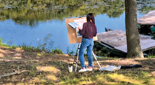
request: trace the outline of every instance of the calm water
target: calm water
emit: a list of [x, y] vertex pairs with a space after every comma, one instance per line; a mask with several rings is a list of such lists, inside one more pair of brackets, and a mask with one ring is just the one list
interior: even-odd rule
[[[44, 43], [45, 38], [49, 35], [47, 34], [52, 34], [52, 37], [47, 41], [45, 42], [49, 45], [46, 46], [50, 49], [56, 48], [60, 48], [64, 53], [67, 53], [67, 50], [74, 51], [76, 50], [77, 46], [77, 44], [69, 44], [68, 36], [67, 31], [65, 19], [68, 18], [75, 17], [84, 16], [89, 12], [91, 12], [95, 14], [95, 19], [98, 33], [101, 33], [105, 31], [105, 27], [115, 30], [119, 30], [120, 29], [125, 31], [125, 23], [124, 0], [109, 1], [105, 2], [104, 6], [102, 0], [99, 1], [101, 2], [94, 2], [96, 1], [91, 2], [80, 3], [76, 0], [73, 4], [72, 0], [67, 0], [72, 2], [72, 3], [68, 4], [63, 4], [67, 2], [48, 2], [40, 0], [40, 3], [34, 1], [28, 0], [21, 2], [14, 0], [11, 1], [13, 2], [6, 2], [11, 0], [7, 0], [5, 1], [1, 1], [0, 6], [0, 36], [3, 40], [3, 43], [6, 43], [11, 45], [15, 45], [19, 46], [24, 44], [26, 45], [30, 45], [35, 47], [39, 45], [39, 43]], [[154, 7], [154, 5], [150, 7], [150, 9], [149, 10], [145, 10], [140, 4], [138, 4], [138, 8], [137, 17], [139, 18], [145, 15], [148, 11], [151, 11]], [[50, 41], [53, 41], [53, 44], [51, 48]], [[94, 3], [89, 6], [89, 4], [87, 3]], [[54, 3], [57, 5], [52, 5]], [[79, 5], [75, 4], [79, 3]]]

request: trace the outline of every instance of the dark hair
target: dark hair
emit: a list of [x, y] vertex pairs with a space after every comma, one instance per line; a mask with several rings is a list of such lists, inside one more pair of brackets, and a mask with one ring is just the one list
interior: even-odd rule
[[88, 15], [87, 13], [87, 21], [93, 20], [92, 21], [95, 25], [95, 21], [93, 13], [89, 13]]

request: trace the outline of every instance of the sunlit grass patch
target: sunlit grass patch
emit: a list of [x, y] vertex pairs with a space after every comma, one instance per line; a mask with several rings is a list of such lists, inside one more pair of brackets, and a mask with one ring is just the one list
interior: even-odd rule
[[37, 53], [38, 56], [43, 56], [45, 54], [43, 53]]
[[0, 53], [0, 58], [3, 58], [4, 56], [4, 54], [2, 53]]
[[[20, 83], [15, 84], [18, 85], [30, 85], [27, 83], [28, 84], [24, 83], [20, 82]], [[9, 85], [14, 85], [12, 84], [11, 84]]]
[[46, 72], [59, 73], [60, 71], [60, 70], [54, 67], [48, 66], [39, 66], [38, 65], [37, 70]]
[[155, 71], [154, 71], [150, 73], [149, 72], [148, 77], [155, 77]]
[[63, 77], [63, 81], [62, 81], [59, 83], [63, 85], [67, 85], [80, 84], [78, 85], [91, 84], [95, 82], [91, 81], [92, 80], [88, 77], [83, 77], [77, 78], [76, 79], [75, 74], [73, 78], [69, 78], [69, 76], [65, 76]]
[[96, 76], [95, 84], [111, 84], [116, 85], [118, 83], [110, 80], [109, 81], [107, 75], [103, 74], [99, 75]]
[[52, 74], [50, 74], [46, 76], [47, 79], [53, 81], [58, 81], [59, 77], [58, 79], [55, 75]]
[[42, 82], [46, 82], [46, 80], [35, 77], [33, 79], [28, 82], [30, 83], [32, 83], [35, 82], [33, 83], [37, 82], [35, 83]]
[[37, 53], [37, 56], [43, 56], [45, 54], [43, 53]]
[[20, 53], [16, 53], [12, 56], [16, 56], [14, 57], [18, 56], [18, 57], [23, 55]]
[[13, 57], [13, 59], [22, 59], [22, 57]]
[[141, 84], [143, 82], [140, 80], [136, 80], [131, 78], [127, 76], [122, 75], [124, 74], [119, 74], [115, 73], [113, 74], [108, 74], [109, 77], [113, 80], [117, 82], [121, 82], [126, 83], [124, 82], [128, 83], [137, 84]]
[[155, 85], [155, 78], [154, 78], [150, 79], [149, 85], [150, 84], [151, 85]]
[[21, 49], [23, 48], [17, 47], [16, 46], [15, 51], [19, 51], [17, 52], [21, 51], [25, 51]]
[[85, 78], [80, 80], [79, 80], [78, 84], [82, 85], [89, 84], [94, 84], [94, 82], [92, 80], [91, 82], [89, 78]]

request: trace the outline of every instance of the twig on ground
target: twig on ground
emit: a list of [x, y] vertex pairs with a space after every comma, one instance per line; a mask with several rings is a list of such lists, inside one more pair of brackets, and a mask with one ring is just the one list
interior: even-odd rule
[[23, 70], [21, 71], [17, 71], [10, 73], [2, 75], [0, 75], [0, 78], [9, 76], [19, 74], [26, 72], [29, 72], [29, 70]]

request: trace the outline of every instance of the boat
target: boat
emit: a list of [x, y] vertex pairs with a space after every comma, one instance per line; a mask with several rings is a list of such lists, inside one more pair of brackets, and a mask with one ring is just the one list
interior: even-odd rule
[[112, 29], [108, 28], [105, 27], [105, 32], [112, 31], [114, 31]]

